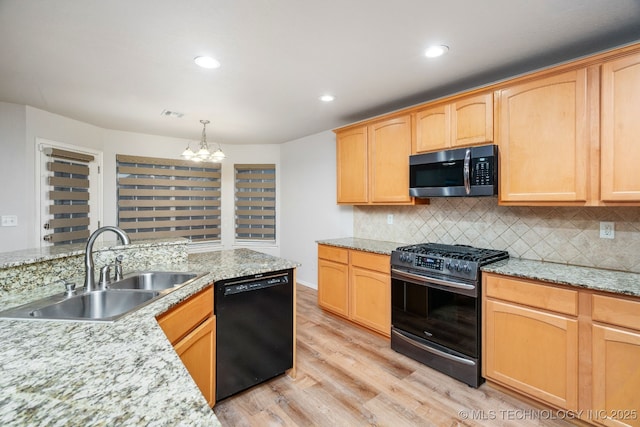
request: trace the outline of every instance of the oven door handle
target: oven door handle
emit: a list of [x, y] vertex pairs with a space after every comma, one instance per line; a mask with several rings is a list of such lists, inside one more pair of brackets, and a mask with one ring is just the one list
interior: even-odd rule
[[416, 346], [424, 350], [436, 355], [447, 359], [455, 362], [471, 366], [475, 366], [476, 364], [474, 361], [450, 354], [442, 351], [423, 344], [405, 336], [401, 333], [394, 330], [393, 329], [392, 334], [398, 338], [406, 342], [411, 345]]
[[392, 268], [391, 271], [392, 273], [405, 278], [419, 281], [421, 284], [425, 282], [430, 282], [435, 284], [452, 288], [468, 290], [474, 290], [476, 286], [467, 284], [449, 281], [435, 278], [431, 277], [427, 277], [399, 270]]

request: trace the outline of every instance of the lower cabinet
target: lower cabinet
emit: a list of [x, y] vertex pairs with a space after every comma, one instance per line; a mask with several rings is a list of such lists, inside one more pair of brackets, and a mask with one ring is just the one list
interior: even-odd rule
[[558, 407], [577, 410], [578, 382], [578, 335], [577, 320], [558, 315], [498, 301], [487, 301], [486, 306], [487, 325], [485, 341], [486, 351], [486, 367], [485, 376]]
[[215, 404], [215, 330], [215, 317], [213, 313], [213, 287], [209, 286], [168, 311], [157, 317], [157, 321], [174, 348], [210, 406]]
[[324, 245], [318, 245], [318, 303], [321, 308], [346, 318], [353, 322], [389, 337], [391, 324], [390, 279], [390, 256], [361, 251]]
[[573, 411], [584, 421], [592, 424], [610, 426], [640, 426], [640, 320], [640, 299], [580, 289], [489, 273], [483, 273], [483, 374], [489, 382], [505, 387], [557, 409]]
[[599, 295], [593, 295], [592, 302], [593, 323], [592, 328], [592, 380], [594, 385], [592, 395], [593, 418], [603, 425], [610, 426], [640, 426], [640, 301], [615, 298]]

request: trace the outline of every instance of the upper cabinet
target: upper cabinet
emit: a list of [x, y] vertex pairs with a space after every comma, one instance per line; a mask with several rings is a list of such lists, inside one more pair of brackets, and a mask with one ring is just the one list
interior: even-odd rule
[[353, 204], [414, 204], [422, 201], [408, 196], [408, 155], [489, 143], [499, 145], [499, 203], [503, 205], [610, 206], [640, 206], [640, 102], [640, 43], [490, 85], [467, 93], [415, 106], [355, 125], [336, 130], [338, 166], [338, 203]]
[[640, 201], [640, 141], [640, 53], [604, 63], [601, 72], [601, 162], [601, 200], [605, 202]]
[[500, 153], [499, 165], [500, 189], [500, 202], [585, 202], [587, 195], [589, 140], [587, 121], [587, 69], [579, 69], [515, 85], [496, 91], [497, 113], [497, 141]]
[[366, 125], [358, 127], [337, 133], [336, 140], [337, 166], [337, 197], [338, 203], [368, 203], [368, 160], [367, 129]]
[[458, 99], [453, 102], [443, 103], [415, 111], [415, 138], [412, 153], [419, 153], [486, 143], [493, 141], [493, 93], [487, 93]]
[[411, 116], [407, 114], [365, 125], [336, 131], [337, 171], [337, 202], [344, 204], [414, 204], [413, 200], [409, 195], [409, 156], [411, 152]]

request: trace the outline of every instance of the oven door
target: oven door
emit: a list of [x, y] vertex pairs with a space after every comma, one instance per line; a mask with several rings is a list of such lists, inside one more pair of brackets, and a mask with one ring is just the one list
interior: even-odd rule
[[450, 350], [475, 359], [479, 359], [480, 311], [477, 285], [433, 278], [429, 279], [416, 274], [392, 268], [392, 328], [407, 333]]

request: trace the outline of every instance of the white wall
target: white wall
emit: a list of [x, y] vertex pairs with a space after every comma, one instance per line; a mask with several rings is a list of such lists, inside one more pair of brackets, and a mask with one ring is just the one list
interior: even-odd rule
[[0, 227], [0, 252], [4, 251], [24, 249], [30, 246], [26, 236], [33, 229], [30, 221], [31, 201], [28, 195], [32, 192], [29, 184], [25, 179], [25, 171], [29, 165], [25, 143], [26, 125], [26, 111], [24, 105], [20, 105], [0, 102], [0, 215], [16, 215], [18, 219], [18, 227]]
[[349, 206], [337, 206], [336, 201], [336, 166], [335, 135], [331, 130], [317, 134], [282, 144], [281, 149], [281, 170], [283, 179], [281, 189], [282, 201], [281, 216], [282, 220], [281, 235], [281, 256], [302, 263], [297, 276], [298, 282], [317, 289], [317, 251], [316, 240], [353, 236], [353, 209]]
[[[0, 102], [0, 215], [18, 215], [18, 227], [0, 227], [0, 252], [32, 248], [39, 245], [38, 220], [36, 216], [35, 163], [36, 150], [35, 139], [39, 138], [103, 151], [103, 214], [104, 225], [115, 225], [117, 221], [115, 154], [124, 154], [157, 157], [177, 158], [189, 142], [194, 148], [198, 141], [105, 129], [27, 106]], [[234, 198], [234, 163], [275, 163], [278, 171], [280, 167], [280, 145], [236, 145], [230, 146], [222, 144], [223, 150], [227, 156], [222, 166], [222, 212], [223, 230], [221, 248], [228, 249], [242, 245], [235, 245], [233, 232], [234, 222], [233, 206]], [[280, 255], [280, 238], [275, 245], [249, 244], [243, 246], [278, 256]], [[277, 172], [277, 193], [279, 193], [283, 175]], [[193, 133], [199, 136], [201, 130], [198, 125]], [[281, 230], [281, 222], [277, 222], [277, 230]], [[277, 194], [278, 204], [282, 198]]]

